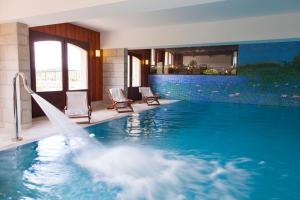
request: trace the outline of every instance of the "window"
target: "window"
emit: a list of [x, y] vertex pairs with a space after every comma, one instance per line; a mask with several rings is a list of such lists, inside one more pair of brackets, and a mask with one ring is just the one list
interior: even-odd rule
[[166, 51], [165, 54], [165, 66], [168, 66], [173, 64], [173, 54], [169, 52]]
[[75, 45], [69, 43], [67, 44], [68, 60], [68, 84], [69, 90], [76, 90], [87, 89], [88, 87], [88, 55], [87, 51]]
[[236, 75], [238, 70], [236, 70], [238, 63], [238, 45], [223, 45], [225, 46], [189, 47], [169, 48], [159, 49], [155, 49], [151, 51], [152, 60], [156, 61], [154, 65], [151, 65], [150, 72], [152, 74], [184, 74], [207, 75]]
[[34, 59], [35, 64], [36, 84], [36, 92], [55, 91], [60, 91], [63, 89], [62, 82], [62, 43], [59, 41], [39, 41], [34, 43], [34, 50], [35, 54]]
[[[30, 30], [29, 38], [30, 48], [31, 74], [32, 74], [31, 85], [33, 91], [37, 93], [50, 102], [59, 109], [61, 110], [65, 107], [66, 97], [66, 91], [71, 90], [87, 90], [89, 97], [90, 95], [88, 85], [89, 87], [89, 58], [90, 48], [88, 42], [84, 42], [66, 38], [41, 32], [32, 30]], [[33, 109], [33, 117], [45, 115], [38, 105], [34, 102], [32, 105]]]
[[137, 87], [141, 86], [141, 60], [136, 57], [133, 56], [132, 59], [132, 87]]
[[130, 61], [131, 56], [129, 55], [128, 54], [128, 58], [127, 63], [128, 61], [127, 66], [127, 86], [130, 87], [130, 81], [131, 77], [130, 79], [131, 75], [130, 77], [131, 72], [130, 67], [131, 69], [130, 64], [131, 66]]
[[128, 87], [140, 87], [141, 85], [141, 70], [142, 64], [140, 59], [134, 56], [130, 55], [128, 55], [128, 63], [127, 67], [128, 73], [127, 71], [128, 76], [127, 81]]
[[[79, 90], [88, 89], [88, 51], [80, 47], [70, 43], [66, 43], [61, 41], [52, 41], [38, 41], [34, 42], [34, 52], [35, 72], [36, 92], [64, 91], [64, 89], [71, 90]], [[64, 81], [63, 77], [66, 77], [63, 72], [63, 68], [67, 70], [68, 73], [66, 81]], [[67, 60], [63, 62], [63, 56], [67, 53]], [[65, 45], [68, 48], [66, 53], [61, 49], [65, 49]], [[63, 63], [67, 63], [67, 67], [63, 67]], [[68, 80], [68, 88], [66, 83]]]

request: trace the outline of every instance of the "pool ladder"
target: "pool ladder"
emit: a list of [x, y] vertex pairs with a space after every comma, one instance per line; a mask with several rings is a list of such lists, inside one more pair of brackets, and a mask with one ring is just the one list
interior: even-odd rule
[[14, 76], [13, 81], [13, 87], [14, 91], [13, 92], [13, 99], [14, 113], [15, 127], [15, 131], [16, 139], [17, 141], [21, 141], [22, 139], [23, 138], [19, 136], [19, 116], [18, 103], [17, 86], [17, 79], [18, 77], [22, 79], [23, 85], [25, 89], [30, 95], [34, 93], [28, 85], [26, 77], [23, 73], [19, 72]]

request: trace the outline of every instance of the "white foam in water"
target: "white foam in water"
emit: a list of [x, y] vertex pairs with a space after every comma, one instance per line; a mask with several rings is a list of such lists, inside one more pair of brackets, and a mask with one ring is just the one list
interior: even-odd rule
[[193, 194], [195, 199], [220, 199], [231, 200], [243, 197], [247, 194], [247, 187], [246, 182], [249, 176], [247, 171], [237, 168], [235, 165], [241, 161], [233, 161], [222, 165], [217, 161], [208, 161], [190, 156], [183, 156], [175, 153], [149, 148], [134, 146], [116, 146], [114, 147], [100, 149], [90, 149], [76, 158], [76, 162], [91, 173], [95, 182], [100, 182], [105, 183], [110, 189], [119, 188], [123, 189], [118, 193], [118, 199], [190, 199], [184, 195], [188, 193]]
[[247, 195], [248, 189], [247, 184], [250, 174], [245, 170], [238, 168], [237, 165], [242, 162], [247, 162], [247, 160], [236, 160], [221, 164], [217, 161], [210, 161], [190, 156], [185, 156], [172, 152], [160, 150], [143, 146], [128, 146], [124, 145], [116, 146], [105, 146], [90, 136], [86, 131], [76, 124], [72, 122], [62, 113], [47, 101], [33, 93], [34, 98], [57, 129], [68, 138], [71, 149], [76, 152], [74, 155], [74, 161], [83, 168], [89, 171], [95, 182], [100, 182], [106, 185], [109, 189], [113, 190], [118, 189], [117, 199], [126, 199], [130, 200], [141, 199], [147, 199], [151, 200], [158, 199], [172, 199], [176, 200], [187, 199], [218, 199], [231, 200], [243, 198]]

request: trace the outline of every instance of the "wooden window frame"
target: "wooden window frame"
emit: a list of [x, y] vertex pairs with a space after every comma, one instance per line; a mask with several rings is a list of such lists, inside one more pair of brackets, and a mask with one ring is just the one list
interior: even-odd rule
[[[31, 75], [31, 82], [32, 90], [36, 92], [36, 79], [35, 60], [34, 55], [35, 57], [34, 48], [34, 42], [43, 41], [60, 41], [62, 44], [62, 72], [63, 76], [62, 78], [63, 84], [62, 91], [69, 91], [68, 78], [68, 53], [67, 44], [69, 43], [77, 46], [87, 51], [87, 61], [88, 67], [87, 71], [88, 75], [88, 80], [90, 79], [89, 66], [90, 61], [89, 60], [89, 44], [80, 41], [69, 39], [62, 37], [51, 35], [49, 34], [31, 30], [30, 33], [30, 53]], [[89, 90], [89, 84], [87, 84], [87, 89], [83, 89], [73, 90], [71, 91], [80, 91], [85, 90], [83, 91]], [[57, 92], [55, 91], [44, 91], [47, 92]]]
[[[67, 44], [69, 43], [77, 46], [87, 51], [87, 62], [88, 66], [87, 70], [88, 76], [88, 80], [87, 89], [70, 90], [73, 91], [88, 91], [88, 101], [90, 105], [90, 84], [89, 84], [91, 76], [90, 73], [90, 57], [89, 44], [87, 43], [63, 37], [57, 36], [42, 32], [31, 30], [29, 36], [30, 56], [30, 64], [31, 82], [31, 86], [32, 90], [43, 97], [62, 111], [66, 103], [66, 92], [69, 91], [68, 68], [68, 53]], [[56, 91], [46, 91], [36, 92], [36, 77], [35, 60], [34, 43], [41, 41], [60, 41], [62, 44], [62, 90]], [[35, 117], [43, 115], [40, 109], [36, 105], [33, 100], [32, 107], [33, 105], [33, 117]]]

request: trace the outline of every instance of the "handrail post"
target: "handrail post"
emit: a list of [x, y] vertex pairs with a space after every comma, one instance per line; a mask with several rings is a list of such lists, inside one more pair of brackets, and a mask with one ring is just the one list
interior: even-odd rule
[[15, 131], [16, 139], [17, 141], [21, 141], [22, 139], [23, 138], [19, 136], [19, 120], [18, 103], [17, 86], [17, 78], [20, 77], [22, 78], [23, 84], [23, 85], [25, 89], [29, 94], [33, 94], [33, 92], [29, 87], [27, 83], [27, 82], [26, 78], [24, 74], [19, 72], [18, 74], [17, 72], [13, 79], [13, 101], [14, 111], [15, 127]]
[[14, 113], [15, 126], [15, 130], [16, 140], [19, 141], [23, 139], [19, 137], [19, 127], [18, 112], [17, 91], [17, 86], [16, 84], [18, 75], [16, 75], [13, 80], [13, 89], [14, 89], [13, 93], [13, 97]]

